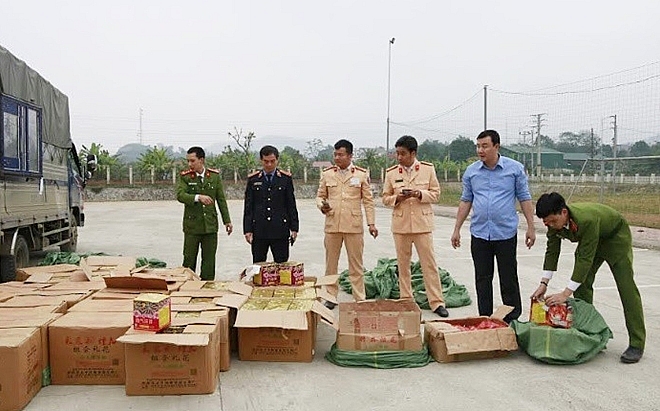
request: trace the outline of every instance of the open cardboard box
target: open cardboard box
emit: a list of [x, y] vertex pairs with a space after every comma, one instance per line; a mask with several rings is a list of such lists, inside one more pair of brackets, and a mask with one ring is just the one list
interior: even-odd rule
[[[265, 361], [311, 362], [314, 355], [317, 323], [321, 321], [334, 327], [335, 320], [332, 311], [315, 299], [309, 311], [288, 311], [242, 310], [241, 308], [252, 293], [253, 287], [247, 284], [239, 283], [232, 283], [228, 288], [236, 294], [228, 294], [215, 298], [214, 302], [219, 305], [238, 309], [234, 326], [238, 329], [239, 360]], [[317, 296], [332, 302], [336, 302], [335, 298], [319, 287], [334, 284], [338, 281], [338, 276], [326, 276], [321, 278], [305, 277], [306, 281], [312, 282]], [[274, 286], [273, 289], [284, 288], [292, 289], [292, 286]], [[268, 287], [257, 287], [263, 289]]]
[[171, 329], [176, 329], [176, 333], [157, 333], [136, 331], [132, 329], [117, 340], [125, 345], [126, 371], [126, 395], [160, 395], [205, 394], [213, 393], [217, 387], [220, 364], [220, 341], [226, 337], [227, 319], [227, 310], [224, 315], [189, 318], [175, 316]]
[[[509, 306], [501, 306], [489, 317], [482, 316], [459, 319], [447, 319], [426, 321], [424, 336], [432, 357], [439, 362], [451, 362], [501, 357], [508, 355], [510, 351], [516, 351], [518, 347], [515, 332], [502, 320], [514, 308]], [[486, 319], [490, 319], [501, 324], [503, 328], [466, 331], [462, 331], [452, 325], [456, 324], [466, 326], [476, 325]]]
[[420, 329], [421, 323], [421, 311], [413, 299], [404, 299], [402, 300], [370, 300], [359, 302], [339, 303], [339, 323], [337, 339], [337, 348], [344, 350], [359, 351], [419, 351], [423, 347]]

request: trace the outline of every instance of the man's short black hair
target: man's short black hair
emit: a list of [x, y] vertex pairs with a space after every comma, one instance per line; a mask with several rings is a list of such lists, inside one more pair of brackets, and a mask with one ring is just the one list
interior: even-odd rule
[[201, 159], [205, 158], [205, 153], [204, 149], [198, 146], [192, 146], [194, 147], [190, 147], [187, 151], [187, 154], [195, 154], [198, 159]]
[[260, 152], [260, 159], [262, 159], [267, 156], [274, 154], [277, 160], [278, 158], [279, 160], [279, 152], [277, 148], [271, 145], [266, 145], [261, 148], [259, 154]]
[[404, 135], [397, 140], [395, 144], [395, 148], [398, 147], [403, 147], [407, 149], [408, 151], [417, 153], [418, 145], [417, 140], [413, 137], [408, 135]]
[[484, 130], [477, 136], [477, 140], [479, 140], [483, 138], [490, 137], [493, 144], [494, 145], [499, 145], [500, 143], [500, 136], [498, 132], [494, 130]]
[[341, 139], [335, 143], [334, 148], [335, 150], [339, 150], [341, 148], [345, 148], [346, 153], [350, 155], [351, 154], [353, 153], [353, 144], [349, 141], [345, 139]]
[[536, 215], [540, 218], [544, 218], [552, 214], [560, 214], [564, 208], [568, 208], [567, 207], [565, 200], [559, 193], [555, 192], [542, 194], [537, 201], [536, 206]]

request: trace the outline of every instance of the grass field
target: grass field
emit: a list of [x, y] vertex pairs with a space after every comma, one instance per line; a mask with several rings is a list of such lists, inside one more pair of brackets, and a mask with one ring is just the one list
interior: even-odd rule
[[[629, 186], [617, 185], [615, 190], [610, 184], [603, 192], [603, 203], [612, 207], [621, 212], [631, 225], [654, 228], [660, 228], [660, 186], [645, 186], [641, 185]], [[559, 184], [549, 185], [532, 185], [533, 201], [542, 193], [556, 191], [566, 198], [569, 205], [574, 202], [600, 202], [600, 185], [578, 185], [573, 191], [573, 186], [568, 184]], [[458, 206], [462, 186], [458, 183], [441, 183], [442, 192], [438, 204], [450, 206]]]

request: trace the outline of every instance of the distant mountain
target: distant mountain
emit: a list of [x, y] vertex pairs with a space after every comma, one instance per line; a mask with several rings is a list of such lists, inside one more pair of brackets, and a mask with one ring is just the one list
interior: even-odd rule
[[[128, 164], [137, 162], [142, 154], [146, 153], [153, 146], [149, 146], [136, 143], [132, 143], [123, 146], [118, 149], [116, 154], [121, 161]], [[166, 146], [159, 144], [158, 148], [165, 148], [170, 155], [174, 158], [185, 158], [187, 150], [180, 147], [175, 150], [173, 146]]]

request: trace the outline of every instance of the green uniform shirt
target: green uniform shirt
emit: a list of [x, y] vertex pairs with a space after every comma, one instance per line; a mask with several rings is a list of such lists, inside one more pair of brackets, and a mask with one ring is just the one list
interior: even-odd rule
[[[218, 205], [222, 218], [223, 224], [227, 224], [231, 222], [223, 187], [223, 186], [218, 170], [206, 168], [203, 180], [192, 170], [187, 170], [181, 173], [176, 190], [176, 197], [178, 201], [184, 204], [183, 232], [187, 234], [193, 234], [198, 235], [218, 232], [218, 218], [216, 204]], [[199, 202], [195, 202], [195, 195], [207, 195], [215, 200], [214, 204], [206, 206]]]
[[616, 254], [626, 255], [631, 249], [613, 249], [607, 246], [608, 240], [612, 238], [623, 228], [629, 230], [627, 223], [621, 214], [611, 207], [596, 203], [576, 203], [567, 207], [569, 211], [569, 226], [560, 230], [548, 229], [547, 236], [547, 245], [543, 267], [544, 270], [556, 271], [561, 247], [561, 240], [565, 239], [578, 243], [575, 253], [575, 262], [571, 280], [578, 283], [583, 283], [589, 273], [596, 255], [600, 252], [604, 252], [607, 247], [606, 255], [602, 256], [606, 259], [614, 258]]

